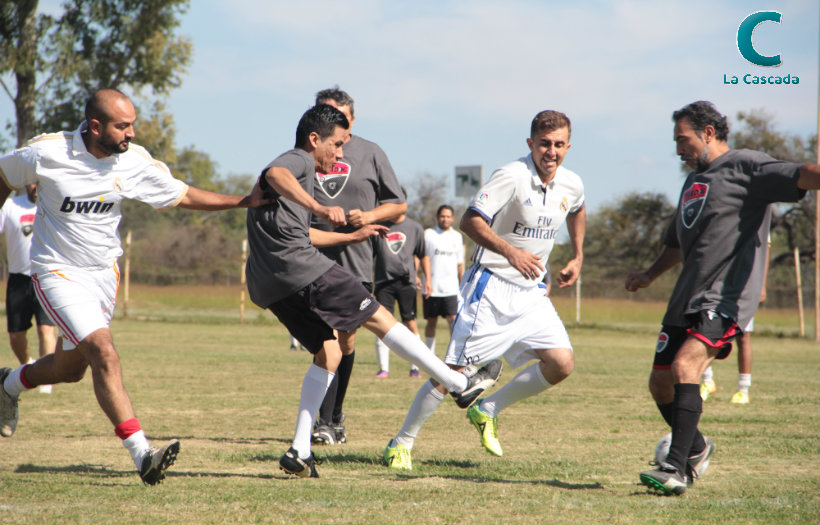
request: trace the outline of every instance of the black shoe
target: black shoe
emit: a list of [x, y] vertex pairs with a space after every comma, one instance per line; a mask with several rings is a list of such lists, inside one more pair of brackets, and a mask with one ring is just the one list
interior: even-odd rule
[[345, 419], [345, 414], [342, 413], [338, 419], [338, 421], [334, 420], [333, 424], [331, 426], [334, 432], [335, 436], [335, 440], [336, 444], [342, 444], [347, 442], [346, 432], [346, 428], [344, 423]]
[[640, 473], [640, 479], [641, 483], [654, 490], [665, 495], [682, 495], [690, 484], [687, 476], [681, 475], [677, 468], [666, 462], [661, 462], [656, 469]]
[[472, 365], [465, 368], [462, 373], [468, 377], [468, 385], [466, 389], [459, 393], [451, 393], [457, 405], [463, 409], [469, 408], [481, 395], [486, 390], [493, 386], [497, 381], [500, 376], [503, 364], [500, 360], [494, 360], [479, 369]]
[[157, 485], [165, 479], [165, 474], [167, 469], [174, 464], [180, 449], [180, 442], [175, 439], [170, 441], [160, 448], [151, 448], [143, 459], [139, 474], [143, 482], [148, 485]]
[[305, 460], [299, 458], [298, 453], [292, 446], [279, 460], [280, 469], [289, 474], [304, 478], [306, 477], [315, 478], [319, 477], [315, 467], [316, 464], [321, 462], [316, 460], [315, 456], [311, 453], [310, 457]]

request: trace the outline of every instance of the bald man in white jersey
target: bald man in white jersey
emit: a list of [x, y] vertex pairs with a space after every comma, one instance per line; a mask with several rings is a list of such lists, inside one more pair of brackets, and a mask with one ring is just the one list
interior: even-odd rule
[[[534, 117], [527, 142], [531, 154], [497, 170], [473, 199], [460, 223], [461, 231], [474, 240], [477, 246], [461, 286], [458, 311], [444, 362], [456, 369], [504, 357], [515, 369], [532, 360], [537, 361], [524, 369], [494, 395], [479, 400], [468, 409], [467, 416], [478, 431], [484, 448], [493, 455], [501, 456], [503, 452], [497, 434], [497, 416], [505, 408], [516, 402], [539, 393], [564, 380], [574, 369], [574, 354], [566, 331], [547, 295], [547, 287], [543, 281], [555, 236], [566, 220], [574, 256], [558, 275], [559, 287], [569, 286], [576, 281], [581, 271], [586, 223], [583, 185], [578, 175], [560, 166], [570, 146], [571, 123], [567, 116], [557, 111], [542, 111]], [[431, 379], [420, 388], [401, 429], [384, 451], [384, 460], [392, 469], [412, 469], [411, 452], [417, 433], [445, 397], [441, 387]]]
[[144, 483], [154, 485], [164, 480], [166, 469], [173, 464], [180, 447], [179, 441], [172, 440], [157, 449], [149, 446], [123, 384], [120, 364], [109, 328], [113, 313], [119, 276], [117, 261], [122, 251], [117, 229], [121, 218], [121, 201], [133, 198], [157, 208], [179, 207], [202, 210], [219, 210], [260, 205], [266, 203], [259, 188], [246, 197], [223, 195], [200, 190], [172, 177], [167, 165], [153, 159], [145, 149], [132, 143], [137, 112], [128, 97], [113, 88], [95, 92], [86, 105], [85, 120], [76, 131], [47, 134], [36, 137], [23, 147], [0, 158], [0, 205], [4, 202], [11, 191], [29, 184], [38, 184], [38, 205], [31, 250], [32, 278], [39, 301], [62, 331], [62, 346], [54, 353], [15, 370], [0, 368], [0, 436], [9, 437], [15, 432], [18, 416], [18, 395], [38, 385], [80, 381], [90, 365], [96, 399], [129, 452]]

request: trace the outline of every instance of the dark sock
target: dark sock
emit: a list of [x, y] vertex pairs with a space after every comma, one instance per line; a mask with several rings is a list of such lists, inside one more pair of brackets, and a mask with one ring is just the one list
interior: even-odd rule
[[[664, 419], [670, 428], [670, 429], [674, 428], [675, 403], [661, 404], [657, 404], [658, 409]], [[688, 457], [696, 455], [703, 451], [706, 445], [704, 438], [700, 431], [696, 429], [696, 433], [693, 439], [691, 449], [688, 454]]]
[[338, 390], [336, 394], [334, 407], [332, 413], [332, 422], [337, 423], [340, 421], [343, 410], [342, 409], [347, 389], [352, 373], [355, 356], [355, 351], [348, 355], [343, 355], [336, 373], [336, 377], [338, 380]]
[[319, 416], [319, 425], [330, 425], [332, 421], [333, 410], [335, 405], [339, 383], [339, 374], [337, 369], [337, 371], [333, 378], [320, 407]]
[[683, 476], [686, 472], [686, 464], [696, 436], [699, 432], [697, 427], [702, 409], [702, 401], [699, 391], [699, 384], [681, 383], [675, 385], [675, 398], [674, 402], [675, 414], [672, 435], [672, 441], [669, 454], [666, 461], [675, 467]]

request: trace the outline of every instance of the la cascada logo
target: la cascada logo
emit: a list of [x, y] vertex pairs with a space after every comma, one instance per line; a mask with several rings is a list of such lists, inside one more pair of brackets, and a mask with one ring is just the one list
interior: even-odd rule
[[[749, 15], [740, 23], [737, 33], [737, 47], [742, 57], [750, 63], [762, 68], [776, 68], [782, 65], [781, 55], [763, 55], [755, 46], [753, 42], [753, 36], [756, 29], [765, 22], [772, 22], [780, 25], [782, 21], [782, 13], [775, 11], [759, 11]], [[738, 75], [723, 74], [723, 84], [736, 85], [740, 83], [751, 85], [795, 85], [799, 84], [799, 76], [790, 74], [769, 74], [761, 72]]]

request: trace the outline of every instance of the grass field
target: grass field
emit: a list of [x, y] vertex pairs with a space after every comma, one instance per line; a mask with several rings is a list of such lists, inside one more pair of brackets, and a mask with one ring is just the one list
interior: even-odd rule
[[[700, 428], [718, 443], [709, 473], [682, 497], [668, 498], [649, 494], [638, 482], [638, 472], [647, 468], [657, 441], [667, 431], [645, 388], [662, 304], [585, 301], [580, 324], [575, 324], [574, 301], [556, 299], [576, 348], [577, 369], [567, 381], [541, 395], [508, 408], [498, 420], [505, 456], [498, 459], [485, 453], [463, 414], [449, 399], [428, 422], [415, 444], [413, 472], [394, 472], [380, 465], [381, 450], [399, 427], [421, 381], [407, 378], [407, 364], [392, 356], [390, 379], [377, 379], [372, 335], [361, 333], [347, 405], [349, 444], [315, 449], [326, 461], [318, 467], [320, 480], [289, 479], [278, 468], [278, 459], [291, 442], [300, 385], [310, 359], [306, 352], [289, 352], [287, 333], [264, 312], [248, 307], [245, 325], [238, 324], [232, 288], [133, 288], [129, 320], [116, 319], [112, 326], [128, 389], [149, 439], [157, 443], [175, 437], [182, 440], [181, 455], [162, 486], [145, 488], [94, 398], [89, 376], [78, 384], [56, 386], [51, 396], [30, 392], [21, 399], [19, 428], [12, 439], [0, 439], [0, 523], [53, 524], [110, 523], [620, 523], [819, 523], [820, 512], [820, 346], [810, 340], [786, 337], [796, 327], [793, 312], [761, 311], [758, 317], [751, 405], [738, 407], [729, 403], [736, 376], [735, 356], [715, 366], [718, 393], [706, 403]], [[15, 366], [8, 346], [0, 356], [0, 366]], [[445, 331], [439, 331], [439, 356], [444, 352]], [[515, 374], [507, 368], [502, 384]]]

